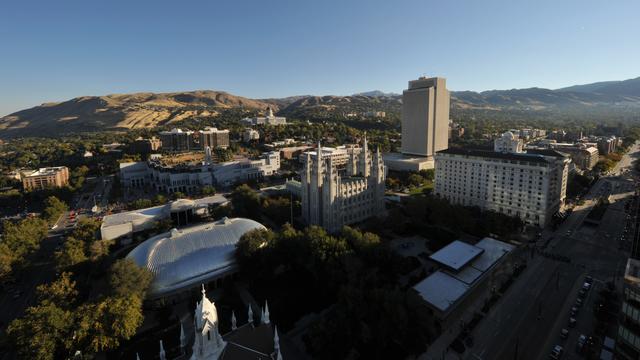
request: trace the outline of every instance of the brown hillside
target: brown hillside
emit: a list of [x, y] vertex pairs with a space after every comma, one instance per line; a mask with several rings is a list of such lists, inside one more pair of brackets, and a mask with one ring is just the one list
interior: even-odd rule
[[212, 91], [194, 91], [190, 92], [116, 94], [103, 96], [85, 96], [58, 103], [48, 103], [11, 114], [0, 119], [0, 138], [24, 136], [32, 136], [102, 130], [128, 129], [150, 127], [171, 123], [192, 116], [206, 116], [215, 115], [218, 110], [226, 108], [244, 108], [254, 110], [262, 110], [269, 106], [277, 110], [275, 104], [232, 95], [226, 92]]

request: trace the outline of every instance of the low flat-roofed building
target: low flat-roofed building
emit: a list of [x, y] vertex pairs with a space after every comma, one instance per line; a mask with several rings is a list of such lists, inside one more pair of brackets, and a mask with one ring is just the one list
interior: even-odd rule
[[52, 167], [40, 168], [37, 170], [26, 170], [21, 172], [21, 177], [24, 189], [27, 190], [40, 190], [48, 188], [53, 188], [62, 187], [68, 185], [69, 179], [69, 169], [65, 166], [60, 166], [58, 167]]
[[407, 155], [399, 153], [385, 153], [383, 157], [385, 165], [389, 170], [406, 172], [407, 171], [415, 171], [426, 170], [434, 168], [434, 161], [433, 157], [424, 157]]
[[130, 211], [104, 216], [100, 230], [102, 240], [110, 240], [129, 236], [134, 233], [146, 230], [154, 227], [159, 220], [172, 219], [175, 226], [184, 226], [191, 222], [194, 215], [205, 215], [210, 206], [221, 205], [225, 205], [228, 201], [223, 195], [216, 195], [195, 200], [185, 199], [180, 199], [170, 203], [163, 205]]
[[492, 238], [487, 237], [472, 245], [456, 240], [430, 256], [432, 260], [443, 266], [436, 271], [418, 283], [413, 288], [436, 316], [440, 320], [446, 323], [452, 314], [456, 312], [461, 304], [480, 284], [484, 282], [515, 248], [515, 246]]

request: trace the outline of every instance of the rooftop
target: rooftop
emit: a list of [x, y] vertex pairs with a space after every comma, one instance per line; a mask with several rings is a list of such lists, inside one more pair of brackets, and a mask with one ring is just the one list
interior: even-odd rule
[[430, 256], [431, 259], [447, 267], [456, 271], [460, 270], [464, 266], [468, 264], [472, 260], [481, 254], [485, 250], [478, 247], [456, 240], [451, 243]]
[[143, 242], [130, 252], [126, 257], [134, 260], [139, 266], [147, 268], [155, 275], [149, 291], [149, 297], [158, 297], [196, 285], [200, 284], [216, 276], [224, 274], [235, 266], [235, 250], [237, 242], [246, 232], [256, 229], [266, 229], [263, 225], [253, 220], [241, 218], [225, 219], [179, 230], [173, 229], [169, 232], [158, 235]]
[[464, 297], [469, 290], [477, 285], [482, 277], [506, 255], [513, 250], [515, 246], [490, 238], [484, 238], [474, 246], [458, 241], [453, 242], [430, 257], [446, 267], [435, 272], [417, 284], [413, 287], [427, 303], [441, 312], [446, 313], [452, 310], [457, 302]]
[[462, 148], [450, 148], [438, 152], [437, 154], [444, 154], [459, 155], [475, 157], [491, 158], [498, 159], [529, 162], [536, 163], [549, 163], [546, 157], [552, 157], [563, 158], [567, 156], [557, 151], [545, 149], [532, 149], [527, 151], [527, 153], [513, 153], [497, 152], [489, 150]]

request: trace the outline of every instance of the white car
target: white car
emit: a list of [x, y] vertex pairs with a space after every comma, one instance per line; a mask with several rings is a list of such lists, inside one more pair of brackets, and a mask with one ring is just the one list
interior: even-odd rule
[[550, 354], [550, 358], [553, 359], [560, 359], [563, 353], [563, 347], [559, 345], [555, 345]]

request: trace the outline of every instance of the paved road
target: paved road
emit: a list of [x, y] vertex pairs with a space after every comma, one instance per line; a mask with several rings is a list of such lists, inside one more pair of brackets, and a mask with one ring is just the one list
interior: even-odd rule
[[[573, 346], [582, 327], [589, 327], [591, 318], [589, 306], [593, 303], [596, 293], [606, 282], [619, 277], [623, 270], [628, 253], [626, 249], [620, 247], [619, 238], [624, 227], [625, 216], [621, 216], [620, 212], [624, 213], [622, 201], [610, 206], [600, 226], [587, 226], [582, 223], [599, 198], [613, 192], [623, 194], [634, 189], [627, 172], [627, 177], [603, 177], [591, 188], [582, 205], [578, 206], [565, 222], [555, 231], [546, 230], [543, 234], [543, 241], [553, 236], [546, 250], [553, 253], [567, 256], [573, 260], [570, 264], [537, 255], [530, 259], [528, 268], [499, 302], [497, 306], [479, 325], [474, 331], [475, 345], [465, 356], [469, 359], [538, 359], [547, 358], [552, 346], [558, 342], [560, 329], [567, 326], [569, 309], [575, 305], [576, 296], [587, 273], [594, 275], [596, 281], [578, 318], [578, 329], [571, 331], [571, 337], [564, 343], [569, 344], [565, 360], [574, 357]], [[611, 173], [617, 175], [631, 166], [631, 159], [640, 155], [637, 143]]]

